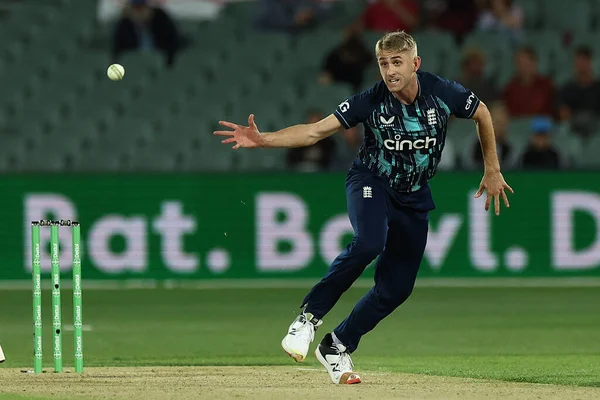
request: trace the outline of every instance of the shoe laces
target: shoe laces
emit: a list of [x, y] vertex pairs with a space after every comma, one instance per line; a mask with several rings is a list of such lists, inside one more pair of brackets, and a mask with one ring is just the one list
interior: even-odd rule
[[346, 347], [342, 345], [333, 343], [332, 348], [339, 354], [339, 359], [336, 365], [337, 369], [343, 372], [348, 372], [353, 371], [354, 366], [350, 354], [346, 351]]
[[315, 331], [315, 327], [313, 323], [308, 320], [303, 314], [299, 318], [299, 322], [303, 323], [301, 328], [297, 330], [297, 335], [301, 338], [311, 342], [314, 340]]

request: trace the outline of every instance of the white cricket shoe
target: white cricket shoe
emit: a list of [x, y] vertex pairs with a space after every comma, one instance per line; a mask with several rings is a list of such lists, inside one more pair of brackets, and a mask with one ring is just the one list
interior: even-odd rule
[[1, 346], [0, 347], [0, 363], [4, 362], [5, 361], [5, 357]]
[[326, 369], [329, 374], [331, 379], [334, 384], [356, 384], [361, 383], [360, 376], [353, 371], [353, 364], [350, 355], [344, 345], [334, 343], [331, 334], [328, 333], [315, 350], [315, 356]]
[[318, 320], [311, 313], [302, 313], [296, 318], [290, 326], [287, 334], [282, 340], [281, 345], [284, 351], [297, 362], [301, 362], [305, 360], [310, 345], [314, 339], [314, 334], [318, 327], [322, 324], [322, 320]]

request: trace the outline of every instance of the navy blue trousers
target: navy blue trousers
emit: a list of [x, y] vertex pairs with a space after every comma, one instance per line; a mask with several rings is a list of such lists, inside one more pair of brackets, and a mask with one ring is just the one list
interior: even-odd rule
[[356, 350], [362, 337], [405, 301], [412, 292], [427, 241], [429, 211], [434, 208], [428, 186], [411, 195], [397, 193], [386, 183], [357, 161], [349, 171], [346, 180], [346, 190], [348, 213], [354, 232], [354, 239], [332, 263], [327, 273], [311, 290], [304, 299], [302, 305], [307, 313], [311, 313], [319, 319], [323, 318], [333, 307], [342, 295], [355, 281], [375, 258], [379, 257], [375, 265], [374, 285], [358, 302], [348, 317], [334, 329], [335, 334], [350, 352]]

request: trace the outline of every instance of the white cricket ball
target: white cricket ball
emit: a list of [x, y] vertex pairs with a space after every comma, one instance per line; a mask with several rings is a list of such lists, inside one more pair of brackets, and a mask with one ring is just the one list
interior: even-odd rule
[[113, 81], [117, 81], [122, 80], [125, 74], [125, 71], [123, 66], [119, 64], [113, 64], [108, 67], [107, 74], [107, 76]]

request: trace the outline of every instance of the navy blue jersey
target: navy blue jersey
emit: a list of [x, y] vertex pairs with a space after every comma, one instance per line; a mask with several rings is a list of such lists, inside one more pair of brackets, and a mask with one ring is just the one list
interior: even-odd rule
[[380, 81], [371, 88], [351, 97], [340, 104], [334, 114], [346, 129], [353, 127], [360, 123], [364, 125], [365, 137], [358, 154], [360, 161], [373, 172], [388, 182], [391, 187], [399, 192], [414, 192], [425, 186], [435, 173], [444, 147], [448, 122], [451, 115], [461, 118], [472, 118], [480, 101], [474, 93], [456, 82], [447, 80], [430, 73], [417, 71], [419, 90], [416, 100], [410, 105], [402, 104], [387, 88], [384, 82]]

